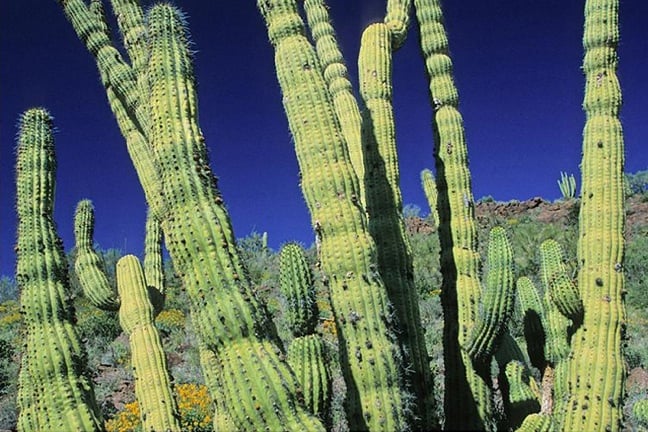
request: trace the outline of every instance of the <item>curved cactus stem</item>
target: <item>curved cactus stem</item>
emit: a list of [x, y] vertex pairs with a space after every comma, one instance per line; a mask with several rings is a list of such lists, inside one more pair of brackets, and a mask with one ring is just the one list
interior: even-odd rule
[[618, 60], [616, 48], [619, 41], [619, 0], [586, 0], [584, 13], [585, 19], [583, 38], [585, 53], [583, 64], [586, 79], [583, 106], [586, 116], [583, 137], [581, 176], [582, 181], [578, 247], [578, 287], [584, 307], [583, 323], [576, 331], [572, 339], [572, 349], [567, 384], [569, 394], [561, 427], [565, 430], [600, 430], [619, 431], [622, 425], [625, 366], [622, 345], [622, 329], [625, 324], [626, 316], [623, 299], [624, 283], [623, 265], [625, 212], [624, 205], [624, 145], [619, 113], [622, 96], [616, 73]]
[[465, 348], [471, 358], [474, 362], [488, 362], [494, 353], [512, 312], [514, 295], [513, 266], [513, 260], [511, 248], [505, 230], [500, 227], [495, 227], [490, 232], [489, 237], [487, 261], [488, 271], [486, 279], [486, 288], [482, 296], [480, 311], [470, 337]]
[[578, 289], [567, 273], [566, 269], [563, 262], [563, 254], [561, 246], [554, 240], [550, 239], [543, 242], [540, 247], [541, 259], [541, 269], [545, 285], [548, 290], [550, 299], [561, 313], [572, 321], [577, 328], [582, 321], [583, 313], [583, 306]]
[[433, 173], [429, 169], [425, 169], [421, 171], [421, 180], [423, 188], [430, 210], [435, 226], [438, 227], [439, 225], [439, 216], [437, 208], [437, 201], [438, 193], [437, 195], [436, 182]]
[[324, 78], [333, 103], [334, 111], [348, 150], [350, 162], [359, 181], [358, 185], [357, 200], [359, 206], [364, 208], [365, 202], [365, 186], [362, 180], [365, 175], [365, 166], [362, 136], [362, 117], [358, 103], [353, 93], [352, 85], [348, 75], [348, 70], [336, 37], [328, 12], [328, 7], [324, 0], [304, 0], [304, 7], [308, 26], [314, 42], [317, 56], [321, 65]]
[[434, 112], [433, 124], [435, 137], [435, 154], [438, 193], [437, 206], [439, 217], [439, 235], [441, 244], [442, 302], [444, 313], [444, 332], [445, 390], [444, 401], [446, 422], [445, 427], [449, 429], [491, 429], [493, 414], [492, 394], [489, 369], [482, 366], [474, 368], [467, 353], [460, 348], [466, 345], [477, 318], [481, 290], [479, 278], [479, 258], [473, 198], [463, 120], [458, 110], [459, 97], [452, 75], [452, 61], [448, 54], [448, 41], [443, 22], [443, 15], [439, 0], [415, 0], [414, 5], [419, 26], [421, 50], [429, 80], [429, 89]]
[[535, 385], [535, 392], [533, 388], [535, 383], [523, 363], [515, 361], [511, 361], [506, 365], [505, 372], [508, 385], [508, 400], [507, 419], [510, 428], [516, 428], [522, 424], [524, 420], [529, 414], [540, 412], [540, 403], [537, 385]]
[[409, 410], [410, 397], [405, 385], [403, 363], [398, 357], [399, 349], [395, 332], [396, 327], [384, 284], [377, 271], [376, 248], [367, 230], [364, 210], [357, 206], [358, 180], [351, 165], [349, 154], [338, 123], [333, 113], [334, 109], [315, 50], [304, 36], [304, 28], [294, 0], [260, 0], [258, 5], [265, 19], [271, 43], [275, 48], [275, 60], [277, 76], [282, 90], [284, 106], [295, 143], [295, 147], [302, 175], [302, 187], [316, 233], [321, 240], [321, 265], [329, 281], [331, 297], [343, 350], [341, 354], [348, 391], [348, 415], [352, 429], [402, 429], [410, 425]]
[[145, 278], [149, 293], [149, 298], [153, 306], [155, 317], [163, 309], [165, 300], [165, 289], [163, 263], [162, 248], [162, 231], [158, 220], [154, 216], [150, 209], [147, 213], [145, 242], [144, 251], [144, 270]]
[[117, 286], [122, 302], [119, 312], [119, 319], [122, 327], [129, 337], [132, 367], [135, 380], [135, 392], [140, 408], [140, 415], [143, 430], [168, 431], [180, 431], [178, 407], [174, 398], [165, 355], [159, 334], [154, 324], [154, 310], [149, 298], [149, 292], [139, 260], [134, 255], [126, 255], [117, 262]]
[[93, 305], [101, 309], [115, 311], [119, 309], [120, 301], [115, 289], [111, 286], [105, 271], [103, 260], [94, 249], [94, 227], [95, 221], [94, 208], [90, 200], [82, 200], [77, 205], [74, 218], [74, 226], [76, 255], [74, 265], [75, 272], [85, 295]]
[[282, 247], [280, 254], [279, 267], [280, 289], [287, 302], [286, 319], [292, 334], [297, 337], [314, 333], [318, 318], [315, 297], [311, 272], [308, 266], [302, 247], [294, 243], [289, 243]]
[[279, 355], [273, 327], [256, 297], [237, 251], [231, 223], [208, 161], [206, 146], [198, 125], [196, 89], [184, 18], [178, 10], [166, 4], [152, 7], [147, 16], [150, 60], [148, 69], [149, 95], [152, 129], [149, 137], [162, 173], [162, 184], [167, 213], [159, 219], [176, 272], [181, 278], [190, 298], [192, 318], [199, 336], [207, 348], [213, 351], [218, 361], [218, 368], [214, 374], [218, 386], [209, 389], [214, 398], [223, 397], [227, 413], [238, 429], [321, 429], [322, 425], [297, 399], [295, 378]]
[[544, 414], [533, 413], [527, 416], [524, 420], [522, 424], [515, 432], [548, 432], [552, 430], [552, 425], [553, 425], [551, 416]]
[[330, 379], [325, 360], [325, 348], [322, 340], [320, 336], [316, 334], [305, 335], [294, 339], [289, 346], [287, 354], [287, 361], [295, 373], [302, 389], [306, 406], [311, 412], [323, 418], [328, 408], [330, 395]]
[[542, 371], [546, 364], [545, 348], [547, 337], [547, 327], [545, 311], [542, 301], [535, 285], [530, 278], [523, 276], [518, 279], [517, 284], [517, 295], [520, 317], [523, 324], [523, 332], [526, 343], [527, 351], [531, 365]]
[[422, 421], [414, 427], [425, 429], [437, 428], [433, 418], [435, 398], [431, 391], [433, 384], [423, 329], [421, 325], [417, 288], [414, 283], [413, 258], [402, 213], [402, 199], [396, 142], [394, 115], [392, 101], [392, 36], [389, 28], [384, 22], [368, 25], [363, 33], [358, 61], [360, 92], [365, 108], [363, 120], [363, 138], [365, 153], [365, 190], [369, 232], [374, 240], [378, 254], [378, 270], [383, 279], [389, 298], [393, 305], [402, 331], [400, 338], [405, 362], [412, 364], [413, 373], [407, 377], [417, 402], [416, 414]]
[[34, 108], [25, 112], [20, 119], [16, 169], [18, 227], [16, 280], [20, 289], [21, 311], [26, 329], [25, 344], [18, 381], [18, 427], [20, 431], [68, 430], [102, 431], [103, 423], [95, 398], [91, 380], [86, 375], [86, 356], [74, 326], [75, 319], [62, 243], [57, 233], [53, 219], [53, 210], [56, 164], [51, 116], [44, 109]]
[[389, 30], [391, 37], [391, 49], [394, 51], [398, 50], [405, 42], [410, 20], [410, 12], [412, 4], [412, 0], [387, 0], [387, 11], [384, 22]]

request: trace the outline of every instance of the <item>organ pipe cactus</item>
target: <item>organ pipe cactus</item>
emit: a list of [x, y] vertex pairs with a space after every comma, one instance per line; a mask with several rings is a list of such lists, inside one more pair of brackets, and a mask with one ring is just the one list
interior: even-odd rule
[[439, 216], [439, 234], [441, 246], [441, 271], [443, 278], [441, 296], [444, 313], [444, 332], [445, 390], [444, 403], [446, 422], [445, 427], [449, 429], [488, 429], [492, 427], [493, 410], [489, 371], [488, 367], [473, 365], [469, 355], [460, 347], [467, 346], [478, 316], [481, 292], [479, 277], [479, 266], [480, 260], [477, 245], [477, 233], [474, 215], [474, 206], [463, 121], [458, 109], [458, 93], [452, 78], [452, 62], [448, 54], [448, 41], [443, 23], [443, 14], [438, 0], [415, 0], [414, 5], [419, 26], [421, 48], [429, 81], [429, 89], [434, 112], [433, 124], [435, 143], [434, 151], [437, 177], [437, 209]]
[[26, 328], [25, 343], [19, 376], [18, 405], [18, 429], [22, 431], [69, 430], [103, 431], [103, 421], [96, 403], [91, 380], [86, 374], [86, 356], [74, 326], [75, 318], [62, 243], [57, 233], [53, 219], [53, 210], [56, 164], [51, 116], [44, 109], [35, 108], [27, 111], [21, 116], [17, 155], [17, 201], [18, 227], [16, 279], [20, 290], [21, 310]]
[[624, 145], [619, 113], [622, 98], [616, 71], [618, 62], [616, 49], [619, 39], [618, 16], [619, 0], [587, 0], [585, 4], [585, 20], [583, 42], [585, 53], [583, 64], [586, 82], [583, 106], [587, 118], [583, 132], [583, 155], [581, 167], [581, 203], [579, 220], [578, 259], [578, 288], [584, 309], [583, 324], [574, 332], [567, 382], [568, 398], [561, 427], [565, 430], [621, 430], [625, 369], [622, 348], [622, 335], [626, 317], [623, 299], [624, 283], [623, 269], [625, 212], [624, 207]]
[[436, 184], [433, 173], [428, 169], [424, 169], [421, 173], [421, 180], [424, 192], [426, 197], [435, 226], [438, 227], [439, 225], [439, 217], [437, 207], [437, 193]]
[[122, 304], [119, 310], [119, 318], [121, 326], [128, 335], [131, 348], [131, 360], [135, 384], [135, 392], [140, 408], [140, 415], [143, 430], [163, 431], [180, 431], [179, 412], [173, 394], [166, 359], [159, 334], [154, 324], [154, 309], [149, 297], [149, 289], [145, 280], [144, 273], [138, 259], [131, 254], [121, 258], [117, 264], [117, 287]]
[[74, 227], [76, 254], [74, 267], [85, 296], [97, 307], [104, 310], [117, 310], [120, 304], [119, 299], [107, 278], [103, 265], [103, 260], [96, 252], [93, 245], [94, 233], [94, 208], [90, 200], [82, 200], [77, 205], [74, 220]]
[[[386, 296], [390, 289], [381, 278], [375, 256], [380, 250], [367, 232], [364, 209], [358, 206], [359, 180], [349, 157], [350, 150], [344, 139], [329, 90], [316, 51], [304, 36], [305, 31], [295, 0], [259, 1], [259, 7], [266, 21], [270, 40], [275, 49], [276, 72], [283, 94], [284, 107], [294, 140], [302, 177], [302, 187], [321, 246], [321, 263], [329, 282], [340, 337], [345, 345], [342, 362], [349, 392], [349, 416], [352, 429], [401, 429], [411, 424], [409, 387], [428, 392], [431, 387], [421, 389], [421, 383], [429, 374], [427, 361], [413, 360], [414, 374], [404, 377], [403, 364], [410, 362], [409, 352], [415, 360], [426, 347], [413, 347], [411, 342], [416, 340], [416, 333], [407, 330], [403, 352], [395, 342], [395, 323], [388, 302], [393, 301], [396, 314], [407, 313], [412, 293], [401, 287], [406, 302], [399, 302], [398, 297]], [[422, 408], [428, 398], [422, 393], [419, 399]], [[427, 419], [430, 413], [423, 410], [421, 415]], [[366, 372], [368, 362], [373, 373]], [[404, 352], [409, 356], [402, 359]]]
[[213, 359], [200, 364], [213, 369], [206, 372], [212, 396], [226, 412], [218, 417], [238, 429], [276, 429], [319, 430], [323, 426], [300, 402], [297, 395], [298, 384], [282, 357], [272, 325], [255, 296], [247, 273], [239, 257], [231, 224], [209, 163], [205, 143], [197, 122], [197, 105], [192, 61], [189, 53], [185, 19], [179, 11], [168, 5], [157, 5], [150, 10], [145, 20], [138, 2], [133, 0], [116, 0], [113, 4], [130, 62], [126, 62], [110, 40], [104, 18], [81, 0], [62, 0], [61, 5], [80, 38], [95, 58], [113, 111], [123, 135], [153, 215], [160, 222], [174, 267], [188, 293], [192, 321], [206, 353], [203, 357]]
[[317, 324], [317, 311], [315, 293], [311, 273], [305, 258], [303, 250], [298, 244], [290, 243], [283, 247], [280, 254], [280, 288], [288, 303], [286, 312], [288, 325], [294, 337], [288, 348], [287, 357], [288, 362], [295, 373], [303, 391], [306, 406], [314, 413], [322, 416], [326, 412], [329, 396], [329, 376], [325, 362], [325, 350], [323, 342], [319, 335], [315, 334], [315, 328]]
[[172, 393], [171, 381], [166, 358], [158, 331], [154, 324], [154, 317], [162, 310], [163, 306], [162, 240], [158, 223], [149, 212], [147, 219], [145, 242], [145, 264], [147, 269], [146, 276], [135, 256], [126, 256], [119, 260], [117, 267], [117, 288], [113, 290], [108, 281], [102, 261], [93, 248], [93, 237], [95, 218], [92, 203], [88, 200], [83, 200], [78, 203], [75, 215], [76, 258], [75, 269], [84, 293], [96, 307], [110, 310], [113, 305], [118, 305], [121, 326], [128, 335], [131, 352], [131, 358], [135, 379], [135, 393], [140, 406], [140, 419], [145, 430], [180, 430], [178, 407]]

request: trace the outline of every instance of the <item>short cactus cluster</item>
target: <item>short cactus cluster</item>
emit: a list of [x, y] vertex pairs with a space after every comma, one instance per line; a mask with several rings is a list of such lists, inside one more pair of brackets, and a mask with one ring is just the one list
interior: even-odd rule
[[[485, 260], [480, 256], [466, 140], [440, 1], [432, 0], [396, 0], [387, 0], [384, 21], [368, 25], [362, 35], [358, 64], [360, 82], [357, 99], [324, 0], [257, 0], [274, 51], [276, 72], [301, 174], [301, 186], [311, 217], [319, 268], [331, 305], [339, 353], [332, 357], [318, 332], [318, 312], [311, 270], [299, 245], [288, 243], [280, 253], [280, 279], [291, 340], [286, 351], [240, 257], [228, 212], [209, 163], [205, 141], [198, 123], [196, 86], [185, 16], [173, 6], [158, 3], [145, 14], [137, 0], [112, 0], [112, 7], [125, 45], [123, 51], [114, 45], [101, 0], [58, 0], [66, 16], [94, 59], [149, 205], [144, 265], [132, 254], [117, 263], [117, 287], [110, 286], [99, 255], [93, 249], [94, 210], [90, 201], [80, 201], [75, 216], [76, 255], [75, 268], [87, 299], [98, 308], [119, 311], [120, 324], [130, 338], [138, 413], [144, 430], [182, 430], [179, 410], [154, 317], [164, 309], [165, 289], [162, 268], [162, 238], [189, 300], [191, 322], [196, 331], [203, 378], [213, 401], [212, 426], [218, 430], [325, 430], [331, 417], [331, 360], [334, 356], [346, 384], [345, 417], [351, 430], [611, 430], [621, 430], [625, 368], [622, 360], [624, 219], [623, 138], [619, 121], [620, 89], [617, 79], [618, 0], [585, 0], [585, 109], [577, 278], [567, 274], [560, 245], [551, 239], [540, 245], [541, 273], [513, 280], [513, 252], [503, 227], [491, 229]], [[19, 430], [23, 431], [105, 429], [86, 370], [85, 356], [75, 328], [62, 246], [52, 221], [55, 165], [51, 116], [43, 109], [31, 109], [21, 116], [17, 166], [18, 254], [17, 277], [27, 331], [19, 381]], [[435, 174], [426, 170], [421, 175], [441, 244], [444, 370], [443, 418], [438, 418], [433, 378], [414, 283], [413, 259], [402, 215], [392, 87], [393, 54], [405, 42], [411, 15], [416, 17], [433, 111]], [[514, 313], [521, 319], [526, 344], [519, 344], [507, 328]], [[645, 400], [633, 405], [636, 417], [646, 420]], [[498, 383], [503, 413], [496, 412], [494, 381]]]

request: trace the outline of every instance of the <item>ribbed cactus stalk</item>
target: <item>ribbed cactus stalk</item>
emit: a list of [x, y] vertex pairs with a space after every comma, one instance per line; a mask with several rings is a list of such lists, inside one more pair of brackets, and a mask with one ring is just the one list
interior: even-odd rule
[[144, 21], [139, 3], [134, 0], [116, 0], [112, 6], [127, 43], [125, 47], [132, 64], [127, 63], [106, 37], [105, 22], [80, 0], [62, 0], [63, 9], [81, 39], [95, 57], [111, 105], [154, 216], [160, 222], [174, 267], [188, 293], [192, 319], [203, 348], [211, 352], [211, 361], [202, 363], [208, 370], [211, 395], [227, 412], [221, 414], [237, 429], [249, 430], [272, 429], [320, 430], [322, 423], [307, 411], [298, 398], [296, 381], [281, 355], [271, 323], [255, 297], [248, 275], [239, 257], [231, 224], [209, 163], [205, 143], [197, 122], [197, 105], [193, 67], [189, 53], [186, 23], [180, 12], [168, 5], [154, 6]]
[[467, 346], [478, 317], [481, 292], [479, 277], [480, 259], [477, 244], [477, 233], [474, 215], [474, 206], [463, 121], [458, 109], [458, 93], [452, 78], [452, 62], [448, 54], [448, 41], [443, 22], [443, 14], [438, 0], [415, 0], [414, 4], [419, 25], [421, 49], [429, 80], [429, 89], [434, 112], [433, 124], [435, 139], [434, 153], [436, 164], [439, 224], [439, 234], [441, 246], [442, 304], [444, 312], [445, 407], [446, 429], [488, 429], [492, 427], [493, 410], [489, 368], [483, 364], [473, 365], [469, 355], [460, 347]]
[[439, 225], [439, 217], [437, 209], [437, 193], [436, 184], [433, 173], [428, 169], [424, 169], [421, 173], [421, 180], [423, 188], [430, 210], [435, 226], [438, 227]]
[[315, 294], [311, 273], [305, 258], [303, 249], [298, 244], [290, 243], [282, 248], [280, 255], [280, 288], [288, 303], [286, 313], [288, 325], [294, 338], [289, 345], [287, 355], [287, 361], [295, 373], [301, 386], [306, 406], [314, 413], [322, 417], [326, 412], [330, 396], [329, 375], [326, 365], [324, 344], [320, 336], [315, 333], [318, 318]]
[[53, 209], [56, 165], [51, 115], [43, 109], [33, 108], [21, 116], [17, 155], [17, 201], [18, 227], [16, 279], [20, 290], [21, 309], [26, 329], [24, 349], [19, 377], [18, 406], [18, 429], [22, 431], [68, 430], [103, 431], [103, 422], [94, 397], [92, 382], [86, 374], [86, 357], [74, 326], [75, 319], [67, 273], [67, 265], [61, 241], [57, 233], [53, 219]]
[[351, 428], [384, 430], [407, 428], [412, 421], [409, 417], [411, 398], [407, 388], [400, 351], [395, 334], [396, 323], [376, 261], [376, 246], [367, 232], [364, 210], [357, 205], [358, 180], [352, 168], [347, 147], [335, 116], [331, 98], [315, 50], [304, 36], [303, 24], [294, 0], [259, 1], [259, 7], [266, 21], [270, 40], [275, 49], [275, 65], [302, 175], [302, 187], [316, 232], [321, 241], [321, 263], [329, 282], [332, 302], [343, 347], [341, 362], [349, 390], [347, 405]]
[[538, 395], [532, 388], [534, 382], [523, 363], [512, 361], [506, 366], [505, 371], [508, 387], [508, 399], [507, 403], [508, 407], [507, 412], [509, 425], [516, 427], [522, 424], [525, 418], [529, 415], [540, 411], [540, 403]]
[[577, 325], [581, 323], [583, 312], [583, 305], [579, 295], [578, 289], [567, 273], [563, 260], [562, 248], [555, 240], [549, 239], [542, 243], [540, 249], [542, 265], [543, 278], [551, 300], [556, 306], [559, 311]]
[[522, 424], [517, 430], [517, 432], [548, 432], [552, 430], [552, 419], [550, 415], [534, 413], [526, 417]]
[[[418, 304], [418, 293], [414, 281], [413, 258], [402, 213], [402, 196], [399, 185], [400, 181], [392, 100], [392, 51], [397, 44], [393, 39], [389, 26], [384, 23], [376, 23], [368, 26], [363, 32], [358, 60], [360, 94], [364, 105], [363, 130], [363, 142], [365, 166], [365, 195], [370, 233], [375, 242], [378, 255], [378, 267], [399, 321], [401, 332], [399, 339], [404, 349], [403, 356], [406, 362], [412, 363], [413, 373], [408, 379], [417, 402], [417, 414], [422, 419], [418, 427], [426, 429], [433, 427], [434, 397], [431, 391], [433, 385]], [[397, 27], [393, 16], [389, 21], [399, 29], [397, 37], [404, 38], [403, 28], [407, 28], [406, 22]], [[409, 8], [401, 12], [406, 16]]]
[[473, 362], [489, 362], [498, 346], [499, 340], [506, 329], [507, 322], [512, 312], [514, 295], [513, 260], [511, 248], [505, 230], [500, 227], [495, 227], [490, 232], [489, 237], [487, 261], [488, 268], [485, 287], [481, 300], [480, 311], [475, 321], [475, 325], [464, 349], [467, 351]]
[[328, 7], [324, 0], [304, 0], [304, 7], [308, 26], [314, 42], [317, 55], [321, 65], [323, 74], [331, 96], [335, 113], [342, 133], [346, 142], [350, 160], [354, 171], [359, 180], [357, 201], [361, 206], [365, 206], [365, 186], [363, 181], [365, 170], [365, 164], [362, 143], [362, 117], [358, 103], [353, 93], [353, 89], [348, 74], [348, 70], [340, 48], [338, 44], [336, 34], [328, 13]]
[[119, 312], [120, 325], [128, 335], [131, 348], [131, 360], [135, 384], [135, 393], [139, 404], [143, 430], [164, 431], [180, 431], [179, 412], [172, 391], [171, 382], [166, 359], [159, 334], [154, 323], [154, 309], [149, 297], [149, 292], [140, 262], [134, 255], [126, 255], [117, 262], [117, 289], [122, 302]]
[[517, 301], [518, 299], [520, 317], [523, 324], [523, 333], [526, 341], [527, 351], [531, 365], [542, 371], [546, 365], [545, 348], [545, 342], [547, 338], [545, 308], [535, 285], [530, 278], [525, 276], [518, 279], [517, 284]]
[[163, 256], [162, 250], [163, 238], [161, 227], [158, 220], [154, 216], [150, 209], [147, 213], [145, 232], [144, 261], [143, 268], [150, 301], [154, 309], [154, 315], [157, 316], [164, 306], [165, 300], [165, 292]]
[[297, 243], [288, 243], [282, 247], [280, 254], [279, 268], [280, 286], [281, 291], [287, 302], [287, 309], [285, 313], [287, 324], [293, 336], [298, 337], [314, 333], [318, 318], [316, 302], [311, 272], [302, 248]]
[[619, 0], [587, 0], [585, 6], [585, 20], [583, 42], [585, 53], [583, 65], [586, 80], [583, 107], [587, 118], [583, 133], [583, 155], [581, 167], [581, 204], [579, 220], [578, 259], [578, 287], [584, 308], [583, 324], [577, 329], [572, 339], [572, 354], [569, 362], [568, 387], [569, 394], [562, 426], [563, 430], [621, 430], [625, 369], [622, 347], [622, 331], [626, 317], [622, 295], [624, 287], [623, 265], [625, 212], [624, 207], [624, 145], [619, 113], [621, 102], [621, 89], [616, 75], [617, 63], [616, 49], [619, 39], [618, 16]]
[[118, 310], [120, 305], [119, 297], [108, 280], [105, 270], [103, 260], [95, 250], [93, 245], [95, 217], [94, 208], [90, 200], [82, 200], [77, 205], [74, 218], [74, 226], [76, 254], [74, 266], [80, 284], [86, 297], [97, 307], [104, 310]]

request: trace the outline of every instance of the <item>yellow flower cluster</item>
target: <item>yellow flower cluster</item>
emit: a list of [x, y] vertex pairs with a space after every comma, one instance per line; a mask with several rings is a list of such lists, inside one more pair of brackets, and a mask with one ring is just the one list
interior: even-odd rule
[[106, 421], [105, 426], [107, 432], [138, 432], [142, 429], [141, 425], [139, 405], [137, 401], [125, 405], [123, 410], [118, 413], [115, 417]]
[[[212, 416], [213, 409], [211, 397], [209, 396], [206, 385], [189, 384], [180, 384], [175, 386], [176, 398], [179, 410], [181, 427], [183, 431], [190, 432], [208, 432], [213, 431]], [[142, 429], [138, 402], [136, 401], [125, 405], [123, 410], [118, 413], [111, 419], [107, 420], [105, 425], [107, 432], [140, 432]]]
[[6, 328], [13, 325], [21, 322], [22, 318], [20, 311], [20, 307], [17, 301], [10, 300], [0, 304], [0, 328]]
[[168, 310], [164, 310], [160, 312], [156, 319], [156, 323], [159, 329], [167, 333], [171, 333], [179, 330], [185, 328], [185, 315], [182, 311], [175, 309], [170, 309]]

